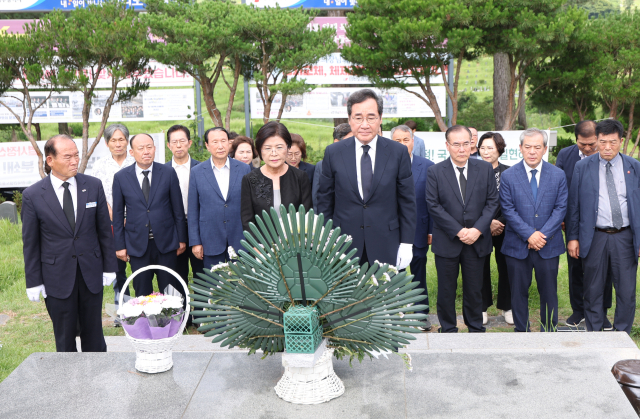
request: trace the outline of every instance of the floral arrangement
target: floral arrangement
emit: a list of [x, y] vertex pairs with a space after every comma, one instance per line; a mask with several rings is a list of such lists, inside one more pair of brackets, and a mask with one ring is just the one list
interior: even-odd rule
[[159, 292], [155, 292], [149, 295], [130, 299], [120, 307], [117, 313], [120, 317], [122, 324], [128, 334], [135, 339], [161, 339], [173, 336], [177, 333], [183, 320], [184, 310], [181, 296], [165, 295]]

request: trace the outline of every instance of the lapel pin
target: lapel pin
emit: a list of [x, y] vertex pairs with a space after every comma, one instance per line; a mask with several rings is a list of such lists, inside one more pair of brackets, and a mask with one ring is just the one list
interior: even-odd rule
[[630, 174], [630, 171], [626, 172], [629, 174]]
[[86, 189], [83, 189], [82, 192], [86, 192]]

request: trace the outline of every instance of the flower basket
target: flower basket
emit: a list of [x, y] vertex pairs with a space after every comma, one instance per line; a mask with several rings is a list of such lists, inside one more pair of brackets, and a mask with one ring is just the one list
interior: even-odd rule
[[[148, 373], [157, 373], [166, 371], [172, 368], [173, 364], [172, 355], [172, 348], [177, 339], [182, 335], [188, 319], [190, 308], [189, 291], [187, 285], [176, 272], [166, 267], [158, 265], [150, 265], [134, 272], [125, 282], [123, 290], [127, 288], [130, 282], [140, 273], [149, 270], [163, 270], [170, 273], [177, 278], [184, 288], [186, 301], [186, 311], [182, 312], [181, 321], [172, 319], [165, 327], [148, 327], [147, 319], [143, 318], [136, 320], [135, 324], [123, 327], [125, 334], [136, 350], [136, 358], [135, 367], [137, 371]], [[124, 292], [120, 293], [119, 306], [123, 307]]]

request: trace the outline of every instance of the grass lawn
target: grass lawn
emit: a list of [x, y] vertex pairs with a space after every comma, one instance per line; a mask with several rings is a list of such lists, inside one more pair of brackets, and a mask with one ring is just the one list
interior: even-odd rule
[[[33, 303], [28, 300], [25, 291], [24, 264], [22, 252], [21, 225], [14, 225], [5, 220], [0, 220], [0, 314], [8, 315], [9, 319], [0, 329], [0, 381], [4, 380], [19, 364], [33, 352], [55, 352], [55, 344], [52, 325], [43, 302]], [[559, 307], [559, 318], [564, 319], [571, 314], [568, 293], [566, 258], [562, 256], [558, 285]], [[435, 315], [437, 296], [437, 281], [433, 253], [428, 255], [427, 277], [431, 303], [431, 313]], [[529, 302], [531, 323], [538, 331], [539, 317], [539, 298], [534, 282], [530, 292]], [[122, 329], [113, 327], [108, 320], [103, 326], [104, 335], [124, 335]], [[636, 343], [640, 343], [640, 334], [637, 329], [640, 324], [640, 316], [636, 312], [636, 320], [632, 337]], [[112, 303], [114, 296], [112, 288], [108, 287], [104, 290], [103, 309], [105, 303]], [[456, 311], [461, 315], [462, 299], [462, 288], [459, 282], [456, 304]], [[494, 263], [492, 267], [494, 293], [497, 289], [497, 271]], [[499, 315], [498, 310], [491, 306], [488, 315]], [[508, 329], [490, 329], [489, 332], [512, 332]], [[197, 333], [194, 327], [186, 333]], [[612, 319], [613, 310], [609, 310], [609, 318]], [[103, 311], [103, 319], [108, 316]], [[464, 327], [460, 332], [467, 332]]]

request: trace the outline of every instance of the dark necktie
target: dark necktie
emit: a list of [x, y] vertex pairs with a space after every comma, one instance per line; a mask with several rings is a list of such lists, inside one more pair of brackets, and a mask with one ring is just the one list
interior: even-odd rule
[[467, 180], [465, 176], [464, 177], [464, 173], [465, 167], [461, 167], [463, 168], [457, 167], [458, 171], [460, 172], [459, 177], [460, 190], [461, 192], [463, 203], [464, 203], [466, 195], [466, 190]]
[[371, 189], [373, 173], [372, 168], [372, 163], [370, 155], [368, 153], [370, 149], [369, 145], [362, 146], [363, 150], [363, 154], [361, 158], [361, 180], [363, 197], [363, 201], [366, 201], [369, 197]]
[[64, 182], [63, 185], [64, 189], [63, 198], [63, 211], [67, 219], [72, 230], [75, 232], [75, 214], [73, 202], [68, 182]]
[[606, 181], [610, 203], [611, 211], [611, 215], [614, 228], [618, 229], [622, 228], [623, 221], [621, 213], [621, 209], [614, 180], [611, 169], [611, 163], [607, 161], [606, 170]]
[[537, 196], [538, 186], [536, 177], [537, 171], [538, 173], [537, 169], [533, 169], [532, 171], [531, 169], [531, 179], [530, 183], [533, 196], [534, 202], [537, 200]]
[[144, 178], [142, 184], [142, 191], [146, 201], [148, 204], [149, 198], [150, 186], [150, 182], [148, 177], [149, 171], [147, 170], [142, 172], [144, 176]]

